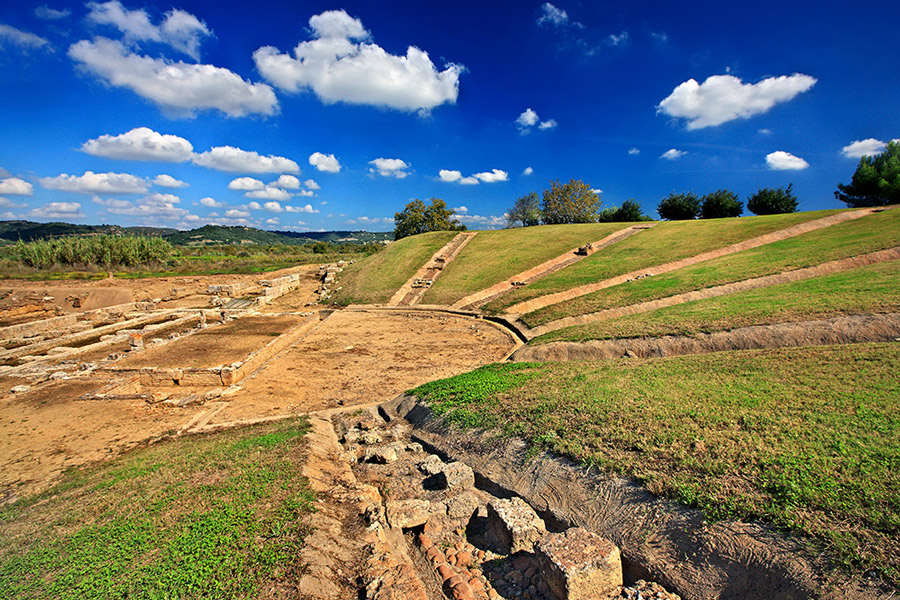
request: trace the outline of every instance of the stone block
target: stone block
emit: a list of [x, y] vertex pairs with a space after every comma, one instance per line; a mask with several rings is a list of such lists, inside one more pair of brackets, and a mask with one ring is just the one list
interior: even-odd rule
[[463, 519], [467, 520], [472, 517], [479, 508], [480, 502], [477, 496], [470, 491], [466, 491], [445, 501], [447, 516], [453, 519]]
[[545, 582], [550, 591], [550, 597], [554, 600], [593, 600], [613, 597], [623, 583], [621, 559], [619, 549], [611, 542], [581, 528], [572, 528], [562, 533], [548, 533], [542, 537], [536, 545], [535, 550]]
[[390, 446], [384, 447], [367, 448], [364, 461], [379, 464], [389, 464], [398, 460], [398, 456], [395, 448]]
[[430, 501], [419, 499], [408, 499], [406, 500], [395, 500], [387, 501], [385, 505], [386, 513], [386, 517], [390, 526], [396, 528], [408, 528], [423, 525], [427, 522], [430, 515]]
[[525, 501], [518, 497], [508, 499], [495, 499], [488, 503], [486, 541], [498, 552], [504, 554], [513, 554], [521, 551], [532, 552], [535, 544], [539, 540], [547, 533], [545, 523]]
[[457, 461], [443, 466], [437, 477], [442, 487], [453, 490], [462, 490], [474, 488], [475, 483], [475, 478], [473, 470], [469, 466], [461, 462]]
[[435, 475], [441, 472], [444, 466], [443, 461], [437, 455], [431, 454], [418, 464], [418, 468], [424, 473], [428, 475]]

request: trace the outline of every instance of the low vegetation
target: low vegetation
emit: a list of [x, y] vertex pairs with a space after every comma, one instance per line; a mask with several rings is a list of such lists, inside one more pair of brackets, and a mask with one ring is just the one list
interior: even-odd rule
[[38, 269], [46, 269], [59, 266], [78, 267], [102, 267], [108, 269], [119, 267], [155, 266], [162, 264], [172, 253], [172, 246], [160, 237], [101, 235], [92, 236], [72, 236], [29, 242], [18, 241], [13, 247], [12, 255], [27, 266]]
[[748, 198], [747, 206], [748, 210], [757, 215], [766, 215], [796, 212], [798, 207], [798, 199], [792, 190], [792, 184], [788, 184], [786, 188], [764, 188]]
[[896, 585], [900, 582], [900, 422], [895, 407], [900, 393], [900, 344], [860, 345], [720, 353], [651, 360], [491, 365], [466, 374], [422, 386], [412, 392], [428, 400], [437, 413], [463, 426], [492, 428], [528, 440], [535, 450], [548, 449], [608, 473], [632, 475], [645, 483], [651, 491], [702, 509], [710, 519], [737, 518], [766, 520], [784, 529], [806, 533], [851, 570], [875, 569]]
[[735, 219], [669, 222], [663, 223], [602, 250], [579, 262], [530, 284], [486, 305], [485, 310], [498, 312], [514, 304], [536, 297], [599, 281], [626, 273], [688, 257], [836, 213], [834, 210], [819, 211]]
[[686, 335], [727, 330], [739, 327], [824, 318], [846, 314], [883, 313], [900, 311], [900, 261], [890, 261], [825, 276], [676, 305], [651, 311], [553, 331], [535, 338], [531, 343], [537, 344], [555, 341], [584, 341], [600, 339], [671, 335]]
[[304, 567], [298, 556], [308, 530], [307, 519], [313, 508], [314, 497], [300, 471], [304, 456], [302, 439], [307, 427], [305, 421], [293, 420], [151, 446], [92, 469], [73, 471], [61, 485], [43, 494], [0, 509], [0, 594], [4, 598], [102, 599], [115, 598], [260, 598], [263, 591], [297, 578]]
[[889, 210], [807, 233], [791, 238], [667, 273], [626, 283], [602, 290], [530, 313], [522, 319], [532, 326], [569, 316], [586, 314], [605, 309], [639, 303], [700, 289], [811, 266], [831, 261], [900, 246], [900, 210]]

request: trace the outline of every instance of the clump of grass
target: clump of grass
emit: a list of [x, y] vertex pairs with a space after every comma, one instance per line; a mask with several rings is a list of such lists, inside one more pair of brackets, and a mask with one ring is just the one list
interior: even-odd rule
[[[703, 510], [710, 519], [759, 518], [787, 530], [806, 533], [847, 569], [876, 569], [895, 585], [900, 584], [900, 425], [895, 403], [900, 394], [900, 344], [860, 345], [720, 353], [652, 360], [494, 365], [415, 389], [435, 410], [461, 424], [490, 425], [508, 435], [521, 436], [538, 448], [548, 449], [611, 473], [632, 475], [646, 483], [650, 490]], [[484, 392], [470, 393], [469, 385]]]
[[172, 246], [162, 238], [144, 236], [93, 235], [91, 236], [70, 236], [26, 242], [18, 241], [13, 248], [13, 256], [27, 266], [40, 269], [46, 269], [57, 266], [101, 266], [108, 268], [123, 266], [129, 267], [162, 264], [172, 252]]
[[308, 425], [301, 419], [160, 444], [133, 452], [101, 467], [71, 472], [66, 481], [46, 493], [0, 510], [0, 595], [5, 598], [255, 598], [263, 585], [294, 577], [304, 568], [297, 557], [308, 529], [306, 517], [313, 509], [313, 495], [299, 471], [303, 460], [302, 439]]

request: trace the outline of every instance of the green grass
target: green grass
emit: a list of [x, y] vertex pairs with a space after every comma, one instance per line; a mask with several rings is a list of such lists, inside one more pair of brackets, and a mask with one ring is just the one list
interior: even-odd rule
[[628, 227], [628, 223], [604, 223], [599, 224], [549, 225], [544, 226], [479, 232], [446, 268], [434, 285], [424, 296], [423, 303], [449, 305], [472, 293], [488, 287], [564, 253], [587, 243], [597, 241], [616, 231]]
[[199, 437], [181, 439], [138, 450], [97, 468], [73, 471], [62, 484], [45, 493], [0, 510], [0, 595], [4, 598], [106, 599], [258, 598], [264, 586], [296, 578], [303, 568], [299, 558], [314, 497], [301, 473], [306, 422], [299, 419]]
[[672, 335], [690, 335], [698, 333], [728, 330], [739, 327], [824, 318], [844, 314], [881, 313], [900, 311], [900, 261], [895, 260], [819, 277], [713, 298], [694, 301], [645, 313], [637, 314], [556, 330], [537, 337], [530, 343], [538, 344], [556, 341], [583, 341], [601, 339]]
[[[895, 585], [900, 584], [900, 419], [896, 408], [900, 392], [900, 344], [859, 345], [720, 353], [651, 360], [493, 365], [415, 389], [437, 412], [464, 426], [489, 427], [528, 440], [534, 448], [551, 450], [606, 472], [636, 476], [654, 492], [702, 509], [710, 519], [736, 518], [765, 520], [782, 528], [807, 533], [847, 568], [855, 570], [877, 569]], [[468, 390], [473, 386], [484, 391], [472, 394]]]
[[376, 254], [345, 268], [336, 287], [343, 288], [334, 295], [334, 301], [341, 305], [386, 303], [396, 291], [428, 261], [432, 255], [449, 242], [458, 232], [442, 232], [429, 233], [408, 237], [389, 245]]
[[797, 236], [786, 240], [716, 259], [672, 272], [619, 285], [535, 311], [525, 316], [523, 320], [533, 326], [569, 316], [586, 314], [613, 307], [625, 306], [695, 290], [811, 266], [831, 261], [894, 247], [900, 245], [900, 210], [889, 210]]
[[594, 254], [586, 259], [550, 275], [484, 306], [484, 311], [499, 312], [514, 304], [537, 297], [600, 281], [647, 267], [654, 266], [689, 257], [735, 243], [839, 212], [835, 210], [725, 219], [665, 222]]

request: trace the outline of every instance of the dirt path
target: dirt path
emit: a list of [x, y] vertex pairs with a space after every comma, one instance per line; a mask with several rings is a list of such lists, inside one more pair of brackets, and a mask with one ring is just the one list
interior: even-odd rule
[[458, 234], [432, 256], [427, 263], [420, 268], [392, 297], [388, 302], [388, 306], [411, 306], [417, 304], [428, 290], [430, 285], [427, 281], [433, 281], [438, 278], [446, 264], [452, 261], [477, 232], [467, 232]]
[[578, 247], [530, 269], [517, 274], [499, 283], [469, 295], [455, 302], [451, 307], [457, 309], [474, 310], [491, 301], [514, 290], [516, 285], [527, 284], [577, 262], [609, 246], [654, 226], [656, 223], [633, 226], [617, 231], [596, 242], [592, 242], [590, 249], [584, 254], [576, 254]]
[[888, 249], [863, 255], [829, 262], [814, 266], [750, 279], [675, 295], [655, 300], [627, 306], [613, 308], [587, 314], [559, 319], [531, 329], [519, 323], [521, 329], [529, 340], [540, 335], [568, 327], [612, 319], [628, 315], [642, 313], [689, 302], [723, 296], [785, 283], [799, 281], [893, 260], [900, 260], [900, 247]]
[[601, 281], [572, 288], [564, 291], [546, 295], [516, 304], [506, 309], [507, 315], [522, 315], [555, 304], [607, 288], [625, 283], [639, 276], [656, 275], [673, 271], [724, 256], [791, 238], [806, 233], [869, 215], [879, 209], [868, 208], [855, 211], [844, 212], [793, 226], [785, 229], [760, 236], [721, 248], [683, 259], [635, 271]]

